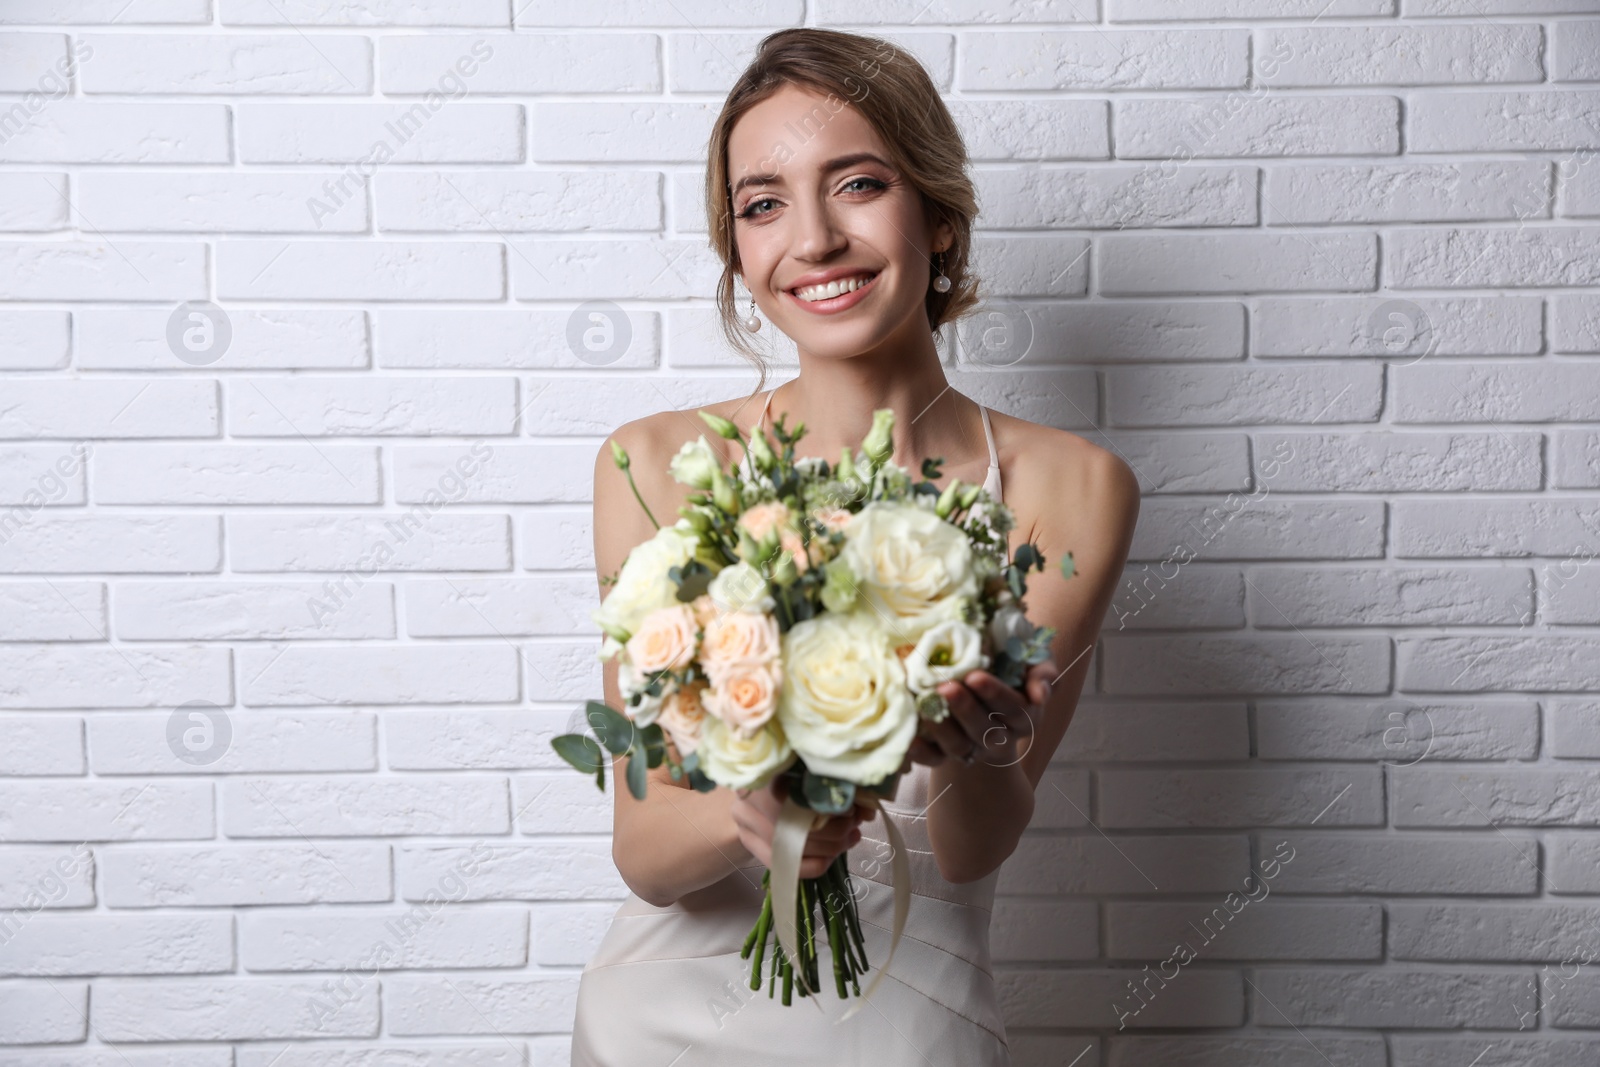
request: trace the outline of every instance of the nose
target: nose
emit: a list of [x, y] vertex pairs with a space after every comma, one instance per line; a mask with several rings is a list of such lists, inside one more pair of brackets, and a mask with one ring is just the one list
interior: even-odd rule
[[825, 198], [815, 200], [801, 196], [797, 201], [793, 214], [796, 219], [794, 247], [796, 258], [806, 261], [819, 262], [827, 259], [841, 249], [845, 243], [843, 235]]

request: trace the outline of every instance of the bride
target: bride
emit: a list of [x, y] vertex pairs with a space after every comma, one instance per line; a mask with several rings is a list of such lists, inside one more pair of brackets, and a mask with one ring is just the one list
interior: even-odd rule
[[[969, 272], [976, 201], [959, 132], [922, 65], [887, 41], [814, 27], [770, 34], [726, 98], [709, 143], [705, 205], [711, 243], [725, 265], [717, 295], [724, 332], [766, 374], [747, 338], [765, 320], [796, 342], [800, 372], [760, 399], [741, 397], [704, 407], [749, 431], [781, 418], [807, 427], [798, 452], [831, 459], [866, 436], [875, 408], [895, 410], [893, 462], [916, 474], [925, 458], [944, 457], [940, 481], [985, 482], [1017, 515], [1010, 543], [1036, 542], [1048, 565], [1028, 581], [1028, 618], [1057, 630], [1050, 659], [1030, 669], [1023, 694], [982, 671], [944, 688], [952, 713], [941, 723], [922, 722], [893, 802], [836, 816], [807, 839], [800, 877], [817, 877], [847, 848], [872, 969], [886, 957], [892, 893], [883, 817], [901, 826], [911, 866], [912, 911], [888, 975], [862, 1011], [840, 1023], [847, 1003], [817, 995], [787, 1005], [750, 986], [750, 966], [739, 952], [759, 910], [781, 789], [695, 791], [657, 766], [642, 802], [621, 787], [621, 763], [613, 768], [614, 858], [629, 893], [580, 981], [572, 1047], [573, 1067], [803, 1064], [1003, 1066], [1011, 1061], [989, 951], [989, 918], [997, 873], [1032, 819], [1034, 792], [1073, 715], [1097, 635], [1123, 568], [1140, 504], [1137, 481], [1126, 463], [1075, 434], [990, 411], [949, 386], [935, 342], [935, 331], [977, 306], [977, 281]], [[612, 457], [612, 441], [626, 450], [642, 498], [654, 515], [672, 521], [691, 490], [665, 476], [670, 457], [707, 430], [692, 410], [664, 412], [621, 425], [597, 456], [593, 496], [596, 571], [609, 576], [654, 530]], [[622, 708], [614, 660], [604, 668], [606, 702]], [[740, 458], [733, 443], [706, 433], [726, 464]], [[735, 306], [735, 277], [751, 294], [745, 315]], [[685, 704], [662, 709], [662, 716], [704, 714]]]

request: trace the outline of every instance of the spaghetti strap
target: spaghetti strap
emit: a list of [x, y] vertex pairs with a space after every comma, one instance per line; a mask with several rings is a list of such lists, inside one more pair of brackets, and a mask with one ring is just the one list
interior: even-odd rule
[[988, 408], [979, 404], [981, 412], [990, 460], [984, 488], [996, 502], [1002, 502], [1002, 486], [999, 459]]
[[[751, 429], [751, 437], [763, 427], [775, 391], [775, 387], [768, 394], [757, 422]], [[753, 459], [747, 447], [740, 461], [744, 464], [747, 477], [754, 478], [756, 473]]]

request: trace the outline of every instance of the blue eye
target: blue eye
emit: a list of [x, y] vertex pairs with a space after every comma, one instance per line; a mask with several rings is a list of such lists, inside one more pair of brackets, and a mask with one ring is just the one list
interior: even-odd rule
[[771, 197], [763, 197], [752, 201], [746, 205], [746, 208], [735, 216], [737, 218], [745, 218], [755, 214], [763, 214], [766, 212], [756, 212], [755, 209], [760, 204], [773, 202]]

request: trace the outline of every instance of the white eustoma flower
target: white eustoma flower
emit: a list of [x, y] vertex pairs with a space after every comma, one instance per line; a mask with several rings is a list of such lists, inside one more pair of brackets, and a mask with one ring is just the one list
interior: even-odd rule
[[783, 637], [784, 673], [777, 715], [792, 746], [813, 772], [869, 786], [898, 770], [917, 729], [917, 714], [902, 665], [883, 627], [877, 624], [870, 611], [828, 613], [796, 623]]
[[996, 611], [990, 622], [988, 630], [993, 647], [1004, 651], [1009, 638], [1013, 636], [1025, 641], [1032, 636], [1036, 628], [1026, 617], [1021, 609], [1013, 603], [1004, 603]]
[[707, 593], [722, 610], [765, 614], [775, 609], [776, 601], [769, 591], [768, 580], [757, 568], [742, 560], [724, 567], [709, 583]]
[[614, 586], [590, 616], [598, 624], [610, 623], [632, 634], [647, 615], [656, 609], [677, 604], [677, 588], [668, 575], [672, 566], [685, 566], [692, 558], [698, 542], [698, 535], [685, 519], [673, 525], [660, 528], [653, 538], [635, 547], [624, 562]]
[[713, 472], [720, 469], [719, 461], [702, 433], [697, 441], [685, 442], [669, 462], [669, 471], [673, 478], [681, 483], [703, 490], [711, 489], [713, 482]]
[[[663, 681], [659, 696], [642, 691], [648, 680], [648, 676], [637, 674], [626, 660], [619, 663], [618, 672], [618, 685], [623, 697], [623, 712], [639, 727], [643, 728], [655, 722], [668, 691], [672, 685], [670, 680]], [[633, 706], [630, 702], [635, 693], [642, 693], [639, 704]]]
[[970, 542], [963, 530], [914, 505], [877, 501], [855, 514], [845, 528], [846, 542], [840, 555], [856, 578], [865, 610], [881, 618], [894, 645], [915, 642], [925, 631], [938, 623], [963, 617], [965, 598], [975, 597], [979, 590]]
[[947, 681], [959, 680], [972, 670], [987, 667], [990, 658], [982, 652], [982, 633], [972, 625], [958, 621], [947, 621], [934, 626], [925, 632], [904, 662], [908, 687], [917, 695], [933, 690]]

